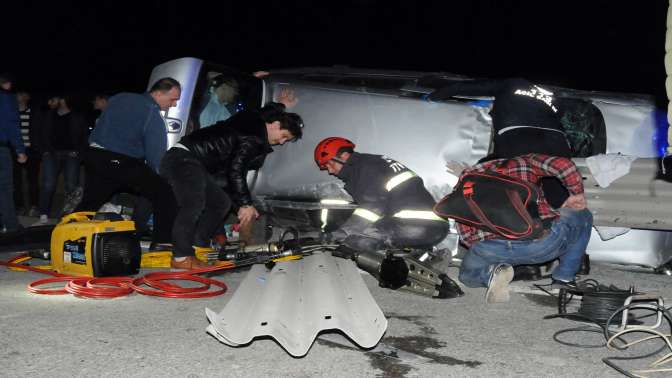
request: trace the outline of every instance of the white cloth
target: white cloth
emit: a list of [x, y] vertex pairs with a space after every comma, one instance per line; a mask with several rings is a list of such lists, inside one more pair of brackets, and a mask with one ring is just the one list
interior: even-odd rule
[[624, 234], [630, 231], [631, 228], [621, 227], [594, 226], [599, 235], [602, 241], [606, 241], [612, 239], [616, 237]]
[[586, 163], [596, 181], [600, 187], [605, 188], [609, 186], [614, 181], [619, 178], [628, 174], [632, 163], [637, 157], [618, 154], [600, 154], [586, 158]]

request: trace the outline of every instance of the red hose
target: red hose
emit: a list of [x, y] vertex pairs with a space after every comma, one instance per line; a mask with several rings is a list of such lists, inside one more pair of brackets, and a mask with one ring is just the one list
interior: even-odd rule
[[[35, 294], [52, 295], [72, 294], [79, 297], [90, 298], [113, 298], [125, 296], [135, 292], [146, 295], [173, 298], [200, 298], [216, 296], [225, 293], [227, 288], [224, 282], [209, 278], [197, 276], [199, 274], [231, 269], [237, 267], [233, 262], [207, 268], [180, 272], [159, 272], [149, 273], [144, 276], [133, 279], [129, 277], [105, 277], [99, 278], [66, 276], [59, 273], [14, 263], [17, 260], [27, 256], [23, 254], [6, 261], [0, 261], [0, 265], [10, 267], [17, 268], [54, 276], [54, 277], [35, 281], [28, 285], [28, 291]], [[66, 282], [65, 288], [40, 289], [38, 286], [57, 282]], [[184, 287], [167, 281], [189, 281], [201, 283], [201, 286], [193, 287]], [[209, 290], [213, 286], [217, 286], [218, 290]], [[149, 289], [142, 286], [148, 286], [154, 289]]]

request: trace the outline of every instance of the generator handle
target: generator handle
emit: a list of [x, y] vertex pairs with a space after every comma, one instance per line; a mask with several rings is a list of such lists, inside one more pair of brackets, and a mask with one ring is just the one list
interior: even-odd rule
[[65, 216], [60, 220], [59, 224], [61, 224], [80, 221], [85, 221], [90, 220], [94, 217], [96, 213], [94, 212], [74, 212], [76, 213], [72, 213]]

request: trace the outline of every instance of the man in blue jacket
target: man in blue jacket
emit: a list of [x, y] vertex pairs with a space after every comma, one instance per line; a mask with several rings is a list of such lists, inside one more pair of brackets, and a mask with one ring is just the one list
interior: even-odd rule
[[13, 198], [13, 163], [10, 148], [14, 149], [17, 155], [17, 162], [24, 163], [27, 161], [27, 157], [21, 136], [20, 127], [20, 120], [16, 96], [10, 92], [12, 87], [13, 81], [9, 74], [0, 74], [0, 213], [1, 221], [7, 233], [17, 231], [20, 227], [15, 210]]
[[171, 231], [176, 209], [175, 201], [171, 188], [158, 174], [161, 160], [167, 149], [167, 133], [165, 121], [160, 112], [175, 106], [181, 95], [181, 87], [179, 82], [171, 78], [161, 78], [151, 87], [149, 92], [144, 94], [122, 93], [110, 98], [107, 108], [101, 115], [89, 139], [89, 147], [84, 154], [84, 163], [86, 171], [86, 182], [82, 201], [78, 207], [77, 211], [95, 211], [115, 193], [123, 190], [136, 193], [150, 200], [154, 213], [153, 246], [171, 242]]

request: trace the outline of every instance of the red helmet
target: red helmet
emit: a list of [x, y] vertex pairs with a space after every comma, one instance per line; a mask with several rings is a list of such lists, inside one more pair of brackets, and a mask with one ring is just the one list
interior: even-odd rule
[[314, 154], [315, 160], [318, 166], [321, 170], [325, 170], [327, 162], [335, 158], [339, 150], [343, 148], [355, 148], [355, 144], [349, 140], [341, 137], [328, 137], [319, 142], [315, 149]]

